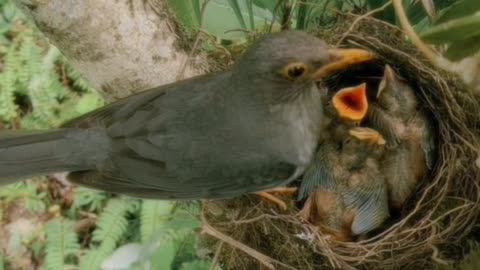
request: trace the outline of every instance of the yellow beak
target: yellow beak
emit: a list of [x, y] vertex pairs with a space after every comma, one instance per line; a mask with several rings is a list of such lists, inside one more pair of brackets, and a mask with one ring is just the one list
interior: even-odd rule
[[355, 137], [360, 140], [366, 141], [370, 144], [385, 145], [386, 142], [382, 135], [377, 131], [373, 129], [365, 127], [354, 127], [349, 130], [350, 135]]
[[360, 49], [331, 49], [326, 52], [329, 54], [331, 61], [317, 70], [312, 74], [312, 79], [317, 80], [329, 73], [335, 71], [343, 69], [348, 67], [352, 65], [362, 63], [371, 60], [375, 58], [374, 54], [366, 50]]

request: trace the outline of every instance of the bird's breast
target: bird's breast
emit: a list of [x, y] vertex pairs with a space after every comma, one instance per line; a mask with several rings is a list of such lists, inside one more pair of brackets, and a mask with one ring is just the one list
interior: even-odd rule
[[313, 158], [321, 132], [323, 113], [321, 105], [321, 98], [320, 93], [314, 85], [313, 88], [307, 91], [296, 99], [289, 102], [276, 105], [271, 110], [279, 112], [280, 120], [284, 123], [286, 134], [278, 134], [285, 137], [285, 144], [290, 144], [284, 146], [284, 150], [282, 154], [286, 160], [298, 166], [307, 166]]

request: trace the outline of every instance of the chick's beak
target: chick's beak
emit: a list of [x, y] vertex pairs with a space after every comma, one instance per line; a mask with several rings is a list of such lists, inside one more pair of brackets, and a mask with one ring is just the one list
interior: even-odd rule
[[348, 67], [352, 65], [362, 63], [374, 59], [374, 54], [366, 50], [360, 49], [329, 49], [327, 52], [330, 57], [330, 62], [316, 70], [312, 75], [312, 80], [318, 80], [325, 75], [331, 72], [343, 69]]
[[382, 135], [377, 131], [373, 129], [365, 127], [354, 127], [349, 130], [349, 134], [354, 137], [360, 140], [365, 141], [370, 144], [383, 145], [385, 145], [386, 142]]
[[344, 88], [340, 90], [333, 96], [332, 101], [333, 106], [338, 116], [341, 118], [352, 121], [357, 122], [361, 121], [367, 113], [368, 109], [368, 103], [366, 93], [366, 85], [367, 84], [363, 83], [359, 85], [352, 87]]

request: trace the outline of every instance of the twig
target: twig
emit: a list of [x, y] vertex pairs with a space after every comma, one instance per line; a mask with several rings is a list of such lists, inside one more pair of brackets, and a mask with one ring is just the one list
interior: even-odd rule
[[217, 247], [214, 257], [212, 260], [212, 264], [211, 265], [210, 270], [214, 270], [216, 267], [218, 263], [220, 254], [223, 247], [224, 242], [220, 242], [218, 246]]
[[355, 27], [361, 20], [366, 18], [378, 12], [382, 11], [389, 6], [392, 2], [391, 0], [390, 0], [380, 7], [372, 10], [358, 17], [354, 20], [349, 28], [342, 36], [339, 40], [336, 45], [340, 45], [347, 36], [352, 32]]
[[278, 0], [278, 2], [276, 4], [272, 13], [272, 18], [271, 22], [269, 26], [269, 30], [268, 31], [269, 33], [272, 32], [273, 27], [276, 19], [276, 14], [281, 5], [285, 0]]
[[421, 53], [433, 64], [436, 66], [443, 67], [445, 70], [448, 65], [453, 65], [446, 59], [427, 46], [418, 36], [415, 32], [406, 15], [401, 0], [392, 0], [393, 5], [396, 14], [405, 33]]
[[194, 43], [190, 52], [187, 58], [184, 62], [177, 76], [176, 75], [176, 80], [180, 80], [183, 79], [183, 78], [186, 68], [198, 46], [200, 39], [200, 38], [202, 31], [204, 19], [204, 15], [205, 13], [206, 7], [210, 0], [205, 0], [202, 5], [201, 8], [200, 20], [199, 25], [199, 30], [196, 36]]
[[283, 13], [281, 25], [281, 29], [282, 31], [287, 30], [290, 28], [289, 25], [291, 21], [292, 11], [292, 5], [290, 2], [290, 0], [285, 0], [284, 2], [283, 9]]
[[202, 224], [202, 233], [205, 233], [219, 240], [228, 244], [233, 247], [242, 251], [258, 261], [263, 265], [269, 269], [275, 269], [274, 264], [283, 265], [285, 268], [294, 269], [294, 268], [282, 263], [281, 262], [263, 254], [252, 248], [244, 244], [217, 230], [209, 224], [202, 209], [200, 217]]

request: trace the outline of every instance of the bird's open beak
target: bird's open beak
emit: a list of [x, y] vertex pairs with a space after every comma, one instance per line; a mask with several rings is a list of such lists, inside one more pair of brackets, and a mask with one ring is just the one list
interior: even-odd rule
[[349, 130], [349, 134], [360, 140], [365, 141], [366, 141], [370, 144], [385, 145], [386, 142], [382, 135], [377, 131], [373, 129], [365, 127], [354, 127]]
[[341, 118], [357, 122], [361, 121], [365, 116], [368, 110], [368, 103], [366, 93], [366, 82], [361, 84], [353, 87], [344, 88], [340, 90], [333, 96], [332, 101], [333, 106], [338, 116]]
[[362, 63], [374, 59], [374, 54], [366, 50], [360, 49], [330, 49], [326, 52], [330, 55], [330, 62], [324, 65], [312, 74], [312, 79], [317, 80], [329, 73], [335, 71], [343, 69], [352, 65]]

